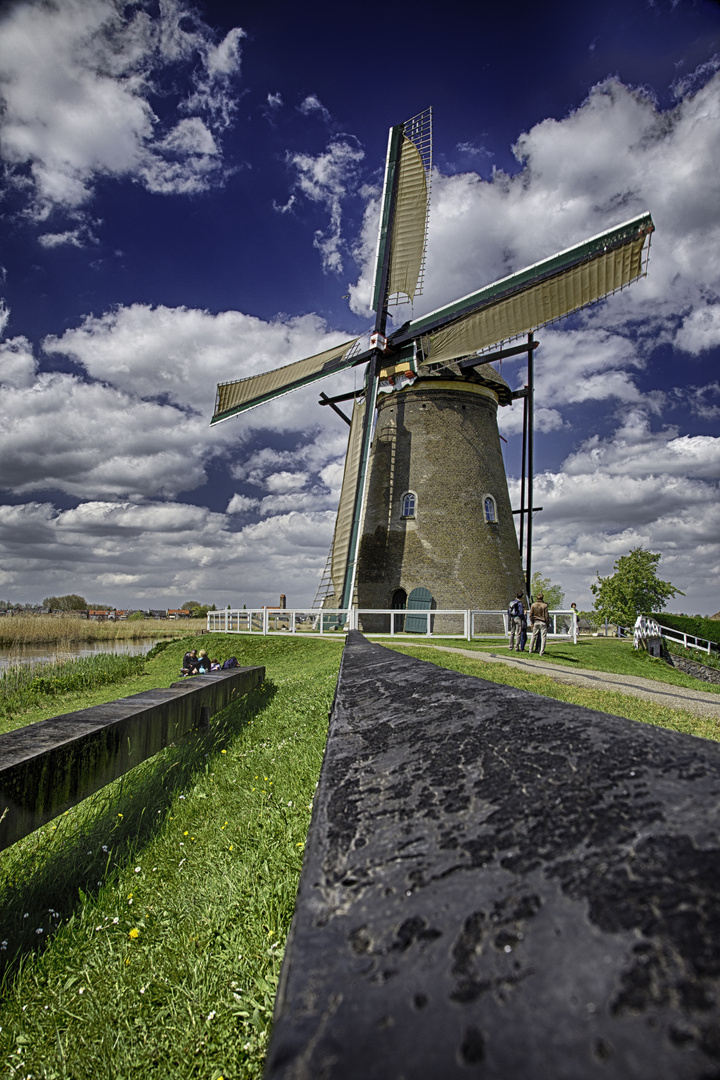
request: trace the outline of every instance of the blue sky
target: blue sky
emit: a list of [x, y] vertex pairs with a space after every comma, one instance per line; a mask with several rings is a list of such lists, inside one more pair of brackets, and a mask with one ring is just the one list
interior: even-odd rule
[[[615, 0], [592, 8], [567, 1], [549, 6], [444, 4], [440, 14], [408, 16], [399, 5], [220, 3], [20, 0], [0, 7], [1, 298], [0, 394], [0, 596], [27, 602], [70, 591], [120, 606], [173, 606], [189, 598], [234, 605], [312, 602], [331, 539], [347, 429], [308, 389], [210, 430], [215, 384], [299, 359], [369, 327], [368, 298], [388, 126], [434, 106], [434, 174], [425, 292], [414, 304], [415, 316], [648, 209], [656, 222], [648, 279], [582, 315], [541, 332], [537, 361], [537, 470], [534, 566], [583, 607], [591, 605], [590, 584], [633, 546], [663, 552], [660, 574], [685, 592], [669, 608], [711, 614], [720, 609], [720, 349], [720, 5], [709, 0]], [[511, 495], [518, 500], [520, 406], [500, 415]], [[514, 387], [525, 382], [522, 362], [504, 363], [503, 374]], [[353, 388], [355, 374], [327, 383], [328, 393]]]

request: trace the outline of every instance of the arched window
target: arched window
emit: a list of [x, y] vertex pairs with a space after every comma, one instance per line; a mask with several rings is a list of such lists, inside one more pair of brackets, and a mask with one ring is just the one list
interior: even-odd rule
[[416, 496], [414, 492], [409, 491], [403, 494], [401, 504], [401, 518], [414, 518], [416, 515]]
[[485, 521], [489, 523], [497, 523], [498, 519], [497, 514], [497, 509], [495, 501], [492, 495], [486, 495], [484, 499], [484, 511]]

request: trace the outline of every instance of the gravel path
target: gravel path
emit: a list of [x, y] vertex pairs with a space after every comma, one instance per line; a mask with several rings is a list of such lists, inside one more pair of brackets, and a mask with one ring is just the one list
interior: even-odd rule
[[440, 651], [454, 653], [477, 660], [503, 663], [527, 670], [538, 671], [559, 683], [575, 685], [591, 689], [614, 691], [632, 695], [674, 708], [684, 709], [699, 716], [720, 718], [720, 694], [673, 685], [642, 677], [567, 667], [523, 654], [513, 654], [508, 650], [504, 653], [487, 653], [452, 647], [417, 644], [413, 648], [434, 648]]

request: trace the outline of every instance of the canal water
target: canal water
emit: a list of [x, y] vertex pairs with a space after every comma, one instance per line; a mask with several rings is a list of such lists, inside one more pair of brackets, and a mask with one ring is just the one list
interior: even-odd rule
[[149, 638], [140, 640], [120, 641], [106, 641], [88, 642], [66, 649], [48, 643], [6, 647], [0, 647], [0, 673], [13, 663], [35, 663], [44, 661], [73, 659], [86, 657], [101, 653], [132, 655], [145, 654], [160, 640], [167, 640], [158, 638]]

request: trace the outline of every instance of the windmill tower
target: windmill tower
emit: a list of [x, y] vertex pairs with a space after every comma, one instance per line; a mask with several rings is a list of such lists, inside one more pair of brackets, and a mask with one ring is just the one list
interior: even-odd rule
[[[497, 410], [519, 397], [525, 398], [525, 445], [532, 446], [532, 358], [535, 347], [534, 330], [597, 301], [645, 275], [653, 223], [648, 212], [387, 333], [388, 309], [395, 303], [411, 301], [420, 293], [425, 261], [431, 156], [431, 111], [390, 129], [382, 202], [373, 299], [376, 317], [368, 349], [357, 338], [276, 370], [218, 385], [213, 424], [355, 365], [367, 364], [363, 391], [330, 398], [322, 393], [319, 404], [331, 406], [351, 426], [333, 544], [326, 606], [371, 608], [412, 607], [504, 609], [510, 597], [523, 589], [523, 566], [511, 511], [497, 427]], [[513, 393], [494, 368], [491, 361], [524, 352], [528, 352], [529, 386]], [[521, 535], [527, 514], [527, 585], [530, 577], [532, 454], [528, 454], [528, 504], [520, 506]], [[527, 344], [497, 349], [498, 345], [527, 334]], [[353, 400], [352, 419], [344, 415], [338, 403]]]

